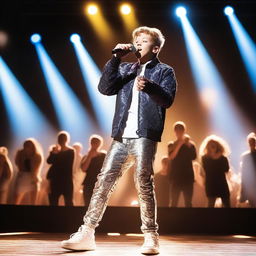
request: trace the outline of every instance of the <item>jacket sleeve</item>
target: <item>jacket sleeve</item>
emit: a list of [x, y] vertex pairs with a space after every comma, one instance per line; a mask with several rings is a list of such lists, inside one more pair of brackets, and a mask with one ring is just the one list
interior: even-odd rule
[[150, 80], [143, 91], [147, 93], [156, 103], [162, 107], [167, 108], [169, 108], [172, 104], [173, 103], [176, 92], [177, 83], [174, 71], [170, 66], [164, 73], [161, 82], [158, 84]]
[[227, 157], [224, 157], [223, 160], [223, 170], [224, 172], [228, 172], [230, 168], [229, 163]]
[[98, 87], [99, 92], [105, 95], [113, 95], [117, 94], [120, 89], [122, 85], [122, 77], [119, 71], [119, 66], [121, 62], [121, 60], [120, 59], [113, 56], [106, 64], [103, 69], [102, 75], [99, 82]]
[[197, 157], [196, 149], [194, 145], [192, 145], [190, 149], [190, 152], [191, 160], [195, 160]]
[[47, 163], [49, 164], [53, 164], [56, 159], [57, 154], [55, 153], [50, 152], [50, 154], [47, 159]]

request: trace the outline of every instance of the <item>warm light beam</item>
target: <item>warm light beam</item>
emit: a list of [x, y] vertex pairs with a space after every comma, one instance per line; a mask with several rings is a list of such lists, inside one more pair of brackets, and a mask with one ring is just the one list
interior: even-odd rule
[[139, 23], [135, 15], [135, 11], [133, 7], [133, 6], [129, 5], [131, 4], [123, 3], [125, 4], [121, 4], [119, 8], [122, 20], [123, 20], [123, 23], [128, 34], [130, 34], [135, 28], [139, 26]]
[[114, 35], [111, 28], [102, 14], [102, 13], [99, 7], [95, 4], [94, 5], [90, 4], [85, 6], [85, 13], [87, 18], [91, 24], [97, 35], [100, 39], [103, 42], [112, 43], [114, 39]]

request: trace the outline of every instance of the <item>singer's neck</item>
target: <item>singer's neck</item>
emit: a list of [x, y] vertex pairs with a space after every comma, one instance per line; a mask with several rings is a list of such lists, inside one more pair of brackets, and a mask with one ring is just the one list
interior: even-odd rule
[[138, 58], [139, 65], [140, 64], [144, 64], [154, 59], [155, 57], [156, 59], [156, 55], [155, 55], [149, 54], [151, 55], [146, 55], [140, 58]]
[[143, 58], [139, 58], [138, 61], [139, 64], [142, 65], [146, 63], [151, 61], [157, 57], [155, 56], [152, 57], [151, 55], [151, 58], [147, 57], [149, 58], [145, 58], [146, 56]]

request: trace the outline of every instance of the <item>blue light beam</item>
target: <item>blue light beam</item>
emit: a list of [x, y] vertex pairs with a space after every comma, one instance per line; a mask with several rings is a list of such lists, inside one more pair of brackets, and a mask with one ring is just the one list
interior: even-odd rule
[[211, 132], [223, 137], [230, 145], [232, 149], [232, 159], [237, 163], [235, 167], [238, 167], [238, 160], [242, 151], [246, 146], [244, 142], [248, 132], [249, 131], [247, 122], [241, 114], [233, 100], [230, 96], [226, 89], [226, 86], [217, 69], [206, 50], [190, 23], [186, 16], [179, 17], [180, 18], [189, 60], [196, 86], [197, 86], [202, 102], [208, 109], [209, 115], [208, 115], [211, 131]]
[[239, 50], [243, 61], [247, 72], [251, 82], [252, 83], [254, 92], [256, 92], [256, 46], [252, 39], [240, 22], [234, 12], [233, 14], [227, 15], [227, 16]]
[[66, 131], [70, 133], [72, 139], [78, 141], [82, 141], [96, 131], [93, 128], [92, 122], [93, 122], [76, 96], [60, 73], [55, 65], [47, 53], [45, 49], [41, 43], [36, 43], [38, 44], [34, 44], [45, 79], [60, 125], [61, 129]]
[[16, 78], [5, 62], [1, 56], [0, 59], [0, 88], [10, 123], [11, 130], [14, 136], [13, 140], [17, 145], [29, 137], [33, 137], [41, 141], [50, 144], [53, 136], [54, 132], [41, 112]]
[[110, 132], [111, 128], [112, 121], [112, 117], [114, 112], [115, 102], [115, 96], [106, 96], [101, 94], [98, 90], [98, 85], [101, 74], [97, 66], [91, 57], [79, 38], [73, 34], [71, 37], [71, 41], [73, 44], [74, 48], [80, 67], [89, 95], [91, 101], [99, 123], [102, 130], [105, 134]]

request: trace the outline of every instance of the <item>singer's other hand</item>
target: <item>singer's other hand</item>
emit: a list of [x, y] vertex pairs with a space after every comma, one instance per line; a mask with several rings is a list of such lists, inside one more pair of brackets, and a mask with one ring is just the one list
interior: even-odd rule
[[141, 91], [145, 89], [146, 87], [150, 82], [149, 80], [142, 76], [138, 76], [137, 79], [137, 85], [136, 83], [137, 87], [137, 90]]
[[114, 56], [120, 58], [130, 53], [131, 44], [118, 44], [113, 48], [116, 49], [123, 49], [123, 51], [118, 52], [114, 54]]

